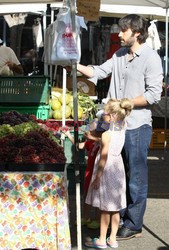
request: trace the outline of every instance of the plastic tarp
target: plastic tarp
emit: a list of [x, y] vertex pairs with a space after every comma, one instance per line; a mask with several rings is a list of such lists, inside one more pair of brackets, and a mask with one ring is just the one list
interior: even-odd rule
[[[133, 0], [101, 0], [100, 11], [100, 16], [107, 16], [120, 17], [126, 14], [134, 13], [138, 14], [142, 14], [148, 17], [154, 17], [152, 18], [157, 19], [160, 21], [165, 21], [166, 11], [165, 9], [168, 4], [168, 0]], [[56, 2], [51, 4], [51, 7], [61, 7], [63, 2], [59, 1], [54, 1]]]
[[[126, 14], [134, 13], [138, 14], [142, 14], [148, 17], [152, 17], [155, 19], [162, 20], [160, 21], [165, 21], [166, 11], [164, 8], [168, 5], [168, 1], [166, 0], [112, 0], [101, 0], [100, 11], [100, 16], [109, 16], [120, 17]], [[29, 5], [27, 0], [0, 0], [0, 14], [11, 13], [31, 12], [46, 11], [46, 4], [51, 4], [51, 7], [58, 7], [58, 8], [63, 6], [63, 1], [55, 0], [57, 1], [51, 0], [29, 0]]]
[[[57, 1], [51, 0], [28, 0], [30, 1], [26, 0], [0, 0], [0, 5], [3, 4], [13, 4], [18, 3], [19, 4], [28, 3], [29, 1], [29, 4], [33, 3], [37, 3], [42, 4], [43, 3], [48, 4], [56, 2]], [[62, 2], [61, 0], [60, 2]]]
[[1, 6], [1, 1], [0, 4], [0, 15], [8, 14], [13, 13], [13, 14], [16, 13], [21, 13], [38, 12], [46, 12], [47, 6], [46, 4], [36, 4], [38, 3], [32, 4], [3, 4]]

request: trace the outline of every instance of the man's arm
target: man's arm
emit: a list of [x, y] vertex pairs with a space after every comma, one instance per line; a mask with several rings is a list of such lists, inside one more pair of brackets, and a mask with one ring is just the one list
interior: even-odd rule
[[20, 64], [18, 65], [12, 62], [8, 62], [7, 61], [6, 66], [7, 64], [10, 69], [11, 70], [15, 73], [19, 74], [23, 74], [24, 72], [22, 66]]
[[91, 66], [86, 66], [79, 64], [77, 64], [77, 70], [84, 75], [90, 78], [93, 77], [94, 74], [93, 69]]
[[134, 107], [147, 106], [149, 104], [148, 101], [143, 97], [145, 96], [140, 95], [142, 96], [138, 96], [134, 98], [130, 99], [130, 100], [134, 106]]
[[6, 63], [8, 66], [14, 73], [19, 74], [23, 74], [24, 72], [22, 67], [14, 51], [9, 47], [8, 46], [9, 54], [9, 58], [7, 62]]

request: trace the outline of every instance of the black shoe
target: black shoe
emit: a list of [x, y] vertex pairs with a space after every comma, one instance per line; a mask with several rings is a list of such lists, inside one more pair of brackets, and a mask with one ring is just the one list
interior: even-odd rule
[[142, 230], [138, 230], [136, 231], [130, 229], [123, 226], [120, 228], [119, 229], [116, 236], [116, 240], [126, 240], [136, 237], [141, 237], [142, 233], [141, 235]]

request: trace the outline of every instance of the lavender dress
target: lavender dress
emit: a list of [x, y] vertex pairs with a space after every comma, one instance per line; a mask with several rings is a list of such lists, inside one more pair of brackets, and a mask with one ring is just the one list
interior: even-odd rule
[[100, 185], [98, 189], [93, 189], [91, 184], [95, 178], [97, 171], [99, 161], [100, 157], [100, 150], [96, 157], [94, 169], [88, 192], [86, 199], [86, 203], [93, 206], [93, 207], [97, 207], [101, 210], [106, 211], [118, 211], [126, 207], [126, 183], [124, 166], [123, 161], [121, 154], [122, 149], [124, 144], [125, 136], [125, 128], [121, 129], [123, 130], [117, 131], [113, 130], [109, 130], [110, 136], [111, 137], [109, 145], [107, 161], [102, 175], [100, 181]]

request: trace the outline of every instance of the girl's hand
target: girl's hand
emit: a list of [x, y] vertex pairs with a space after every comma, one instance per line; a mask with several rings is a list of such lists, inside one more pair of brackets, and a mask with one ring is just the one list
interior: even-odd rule
[[91, 132], [87, 132], [85, 131], [83, 135], [85, 138], [89, 139], [90, 133]]
[[61, 132], [68, 136], [70, 135], [70, 132], [68, 127], [66, 126], [62, 127], [60, 129]]
[[93, 140], [93, 137], [90, 132], [84, 132], [84, 137], [89, 140]]
[[95, 177], [97, 178], [93, 181], [92, 186], [94, 189], [98, 189], [100, 185], [100, 178], [99, 177]]

